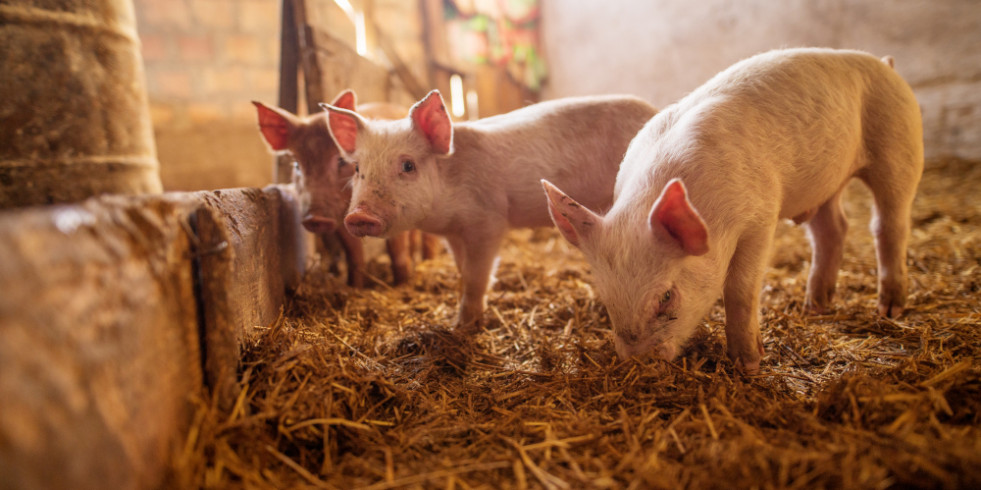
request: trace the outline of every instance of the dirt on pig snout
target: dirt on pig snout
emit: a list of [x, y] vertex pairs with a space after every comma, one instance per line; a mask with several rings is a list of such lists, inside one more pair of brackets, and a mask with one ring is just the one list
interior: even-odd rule
[[449, 254], [419, 265], [410, 284], [393, 289], [386, 264], [374, 262], [369, 269], [380, 281], [366, 290], [351, 290], [319, 269], [308, 275], [280, 319], [252, 340], [242, 359], [243, 390], [230, 413], [203, 395], [193, 427], [175, 463], [175, 481], [182, 486], [280, 488], [300, 486], [334, 488], [445, 488], [918, 487], [968, 488], [981, 486], [981, 207], [981, 163], [949, 160], [929, 162], [915, 206], [909, 252], [910, 282], [909, 312], [895, 321], [875, 317], [875, 255], [868, 227], [869, 194], [858, 182], [849, 186], [845, 205], [851, 224], [833, 312], [809, 317], [802, 310], [810, 253], [802, 228], [781, 224], [761, 299], [765, 355], [760, 376], [735, 375], [725, 353], [721, 300], [676, 362], [620, 360], [613, 351], [608, 317], [593, 293], [588, 268], [580, 254], [551, 229], [513, 232], [503, 249], [483, 329], [469, 337], [451, 330], [458, 298], [458, 275]]

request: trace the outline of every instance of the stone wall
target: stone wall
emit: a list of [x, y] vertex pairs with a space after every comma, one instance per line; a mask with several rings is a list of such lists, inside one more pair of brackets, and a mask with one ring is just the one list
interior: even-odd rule
[[811, 46], [862, 49], [878, 55], [893, 55], [897, 70], [911, 83], [923, 108], [925, 146], [928, 158], [948, 155], [981, 160], [981, 49], [981, 11], [976, 0], [911, 0], [888, 2], [869, 0], [791, 0], [777, 3], [767, 0], [707, 0], [696, 2], [680, 0], [619, 0], [611, 2], [576, 2], [575, 7], [563, 1], [543, 1], [544, 42], [551, 75], [545, 94], [549, 98], [583, 94], [625, 92], [645, 97], [660, 108], [671, 103], [736, 61], [762, 51], [782, 47]]

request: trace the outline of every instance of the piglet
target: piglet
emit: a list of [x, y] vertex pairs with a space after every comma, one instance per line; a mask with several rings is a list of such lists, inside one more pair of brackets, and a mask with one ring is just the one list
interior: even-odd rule
[[593, 207], [560, 190], [563, 184], [543, 182], [552, 218], [565, 238], [582, 250], [592, 268], [596, 290], [608, 309], [614, 330], [614, 344], [620, 357], [649, 354], [672, 360], [721, 293], [724, 300], [728, 353], [738, 370], [757, 373], [763, 349], [759, 324], [759, 295], [774, 230], [781, 217], [806, 223], [814, 256], [807, 285], [806, 304], [813, 312], [828, 310], [841, 261], [847, 224], [840, 201], [845, 184], [856, 176], [870, 188], [874, 198], [873, 230], [878, 260], [878, 312], [891, 318], [901, 314], [907, 298], [906, 252], [912, 203], [923, 168], [922, 124], [918, 105], [910, 86], [890, 67], [891, 58], [880, 60], [864, 52], [823, 49], [774, 50], [737, 63], [649, 121], [631, 144], [618, 172], [613, 207], [603, 216], [586, 208]]
[[598, 209], [610, 205], [617, 168], [631, 138], [656, 111], [650, 104], [631, 96], [604, 96], [572, 98], [539, 103], [501, 115], [470, 122], [451, 123], [439, 92], [434, 90], [410, 109], [408, 117], [395, 121], [366, 120], [352, 110], [327, 105], [329, 130], [343, 157], [355, 166], [352, 203], [344, 223], [355, 236], [390, 236], [413, 227], [445, 237], [464, 281], [457, 324], [464, 328], [480, 323], [485, 305], [485, 298], [500, 243], [509, 228], [551, 226], [547, 206], [539, 188], [541, 178], [557, 181], [579, 200]]
[[[353, 168], [340, 158], [336, 147], [327, 130], [325, 114], [321, 113], [307, 117], [300, 117], [280, 108], [267, 106], [255, 101], [260, 131], [269, 147], [275, 152], [289, 151], [298, 163], [298, 177], [296, 181], [302, 207], [302, 224], [310, 232], [319, 236], [326, 243], [335, 234], [345, 251], [348, 273], [348, 285], [363, 288], [365, 279], [365, 262], [363, 245], [360, 239], [351, 235], [343, 226], [338, 226], [344, 215], [351, 197], [350, 184]], [[421, 239], [406, 232], [394, 235], [385, 244], [391, 260], [395, 285], [408, 280], [412, 266], [412, 243]], [[357, 108], [365, 117], [396, 118], [404, 114], [404, 108], [385, 103], [368, 103]], [[340, 93], [332, 104], [354, 111], [356, 106], [356, 95], [350, 90]], [[430, 258], [437, 253], [439, 247], [436, 236], [421, 237], [424, 258]]]

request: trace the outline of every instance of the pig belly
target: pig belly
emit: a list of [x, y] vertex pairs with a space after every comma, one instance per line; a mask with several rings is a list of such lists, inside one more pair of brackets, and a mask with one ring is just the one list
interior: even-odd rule
[[533, 228], [538, 227], [551, 226], [552, 222], [548, 213], [547, 202], [543, 192], [540, 200], [536, 196], [526, 195], [513, 198], [508, 200], [508, 223], [511, 228]]
[[792, 217], [792, 221], [796, 224], [801, 224], [806, 222], [810, 220], [817, 212], [817, 208], [812, 208], [805, 212]]
[[547, 198], [542, 190], [540, 182], [541, 178], [551, 181], [555, 180], [565, 185], [569, 190], [568, 195], [587, 208], [604, 212], [609, 208], [612, 202], [613, 190], [613, 180], [616, 172], [615, 168], [609, 172], [610, 178], [597, 178], [590, 185], [568, 179], [560, 180], [561, 176], [557, 177], [549, 175], [535, 179], [533, 186], [522, 186], [523, 190], [519, 192], [510, 192], [508, 198], [508, 221], [511, 228], [528, 228], [552, 226], [553, 222], [548, 212]]
[[844, 108], [835, 114], [826, 114], [824, 118], [831, 121], [831, 127], [846, 128], [841, 132], [848, 136], [832, 138], [830, 134], [818, 137], [797, 135], [796, 145], [788, 145], [788, 149], [795, 148], [798, 155], [806, 155], [810, 157], [793, 160], [791, 156], [786, 154], [778, 156], [779, 161], [794, 161], [792, 165], [782, 168], [779, 164], [775, 165], [782, 181], [783, 197], [781, 203], [780, 219], [792, 219], [798, 223], [806, 222], [816, 213], [817, 209], [839, 192], [842, 188], [867, 162], [863, 155], [862, 127], [849, 115], [861, 112], [857, 104], [853, 105], [841, 104]]

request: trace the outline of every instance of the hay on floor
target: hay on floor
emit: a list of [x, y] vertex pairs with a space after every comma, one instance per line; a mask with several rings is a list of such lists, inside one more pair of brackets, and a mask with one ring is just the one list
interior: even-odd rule
[[833, 312], [822, 316], [805, 316], [802, 309], [810, 252], [802, 228], [780, 225], [762, 298], [763, 333], [766, 352], [760, 376], [736, 375], [726, 358], [721, 300], [676, 362], [621, 360], [614, 354], [608, 316], [593, 294], [587, 263], [553, 230], [515, 231], [505, 244], [483, 331], [468, 337], [449, 329], [456, 311], [458, 275], [449, 254], [419, 265], [411, 284], [393, 289], [385, 263], [373, 263], [370, 270], [380, 281], [367, 290], [351, 290], [321, 270], [310, 274], [278, 321], [253, 340], [244, 357], [244, 388], [232, 412], [223, 412], [204, 396], [182, 453], [176, 457], [175, 480], [183, 486], [371, 488], [422, 487], [469, 488], [829, 487], [878, 488], [893, 486], [964, 488], [981, 486], [981, 307], [981, 163], [949, 160], [928, 164], [915, 206], [909, 256], [911, 287], [908, 313], [896, 321], [876, 318], [875, 254], [868, 228], [869, 193], [858, 182], [850, 185], [845, 202], [851, 225]]

